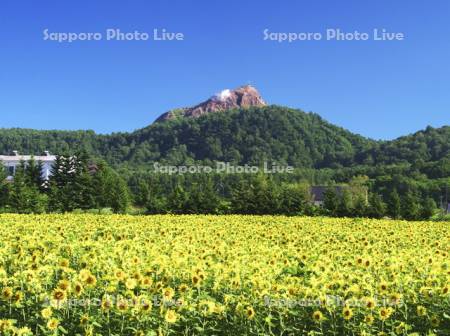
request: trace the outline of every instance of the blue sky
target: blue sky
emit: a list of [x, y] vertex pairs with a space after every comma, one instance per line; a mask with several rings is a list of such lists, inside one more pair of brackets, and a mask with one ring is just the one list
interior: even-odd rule
[[[427, 1], [319, 1], [294, 0], [290, 1], [184, 1], [178, 0], [126, 1], [47, 1], [2, 0], [0, 5], [0, 126], [45, 129], [91, 129], [103, 133], [133, 130], [151, 124], [158, 115], [173, 108], [196, 104], [218, 91], [248, 83], [255, 85], [269, 103], [284, 105], [318, 113], [326, 119], [350, 130], [377, 139], [390, 139], [422, 129], [429, 125], [437, 127], [450, 124], [450, 1], [443, 0]], [[104, 32], [109, 28], [117, 28], [124, 32], [138, 31], [152, 33], [155, 28], [184, 33], [185, 41], [92, 41], [65, 43], [43, 40], [43, 29], [53, 32]], [[404, 33], [405, 41], [307, 41], [284, 43], [263, 40], [265, 28], [272, 32], [323, 32], [333, 27], [346, 32], [358, 31], [371, 33], [375, 28]]]

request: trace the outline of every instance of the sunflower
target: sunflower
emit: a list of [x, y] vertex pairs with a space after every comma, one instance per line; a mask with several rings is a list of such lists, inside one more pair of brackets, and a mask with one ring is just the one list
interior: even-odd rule
[[142, 286], [145, 288], [147, 288], [151, 286], [153, 282], [152, 278], [151, 278], [147, 276], [145, 276], [142, 280]]
[[110, 310], [112, 306], [112, 300], [111, 302], [110, 298], [106, 297], [107, 298], [103, 298], [101, 302], [101, 309], [104, 311]]
[[371, 315], [367, 315], [366, 317], [365, 315], [364, 322], [367, 323], [365, 324], [372, 325], [374, 321], [374, 317]]
[[82, 315], [79, 322], [81, 326], [84, 326], [88, 324], [89, 320], [89, 316], [87, 314], [83, 314], [85, 315]]
[[[49, 334], [59, 333], [60, 325], [87, 336], [94, 336], [108, 320], [112, 335], [133, 334], [152, 327], [161, 335], [180, 324], [193, 325], [197, 319], [206, 318], [224, 324], [231, 315], [238, 317], [234, 324], [215, 333], [241, 334], [264, 333], [269, 327], [276, 331], [282, 329], [281, 322], [294, 319], [305, 335], [321, 326], [328, 328], [328, 314], [337, 315], [349, 334], [367, 335], [415, 335], [445, 331], [450, 268], [447, 255], [442, 250], [448, 250], [447, 226], [439, 223], [431, 227], [425, 223], [409, 223], [405, 221], [369, 220], [360, 225], [346, 219], [311, 219], [271, 217], [192, 217], [164, 216], [148, 219], [144, 217], [68, 215], [19, 216], [0, 215], [0, 219], [12, 224], [6, 226], [6, 237], [0, 247], [0, 315], [4, 315], [0, 325], [0, 335], [20, 335], [20, 328], [28, 326], [33, 331], [41, 328]], [[297, 315], [299, 308], [281, 304], [261, 309], [264, 296], [285, 300], [291, 296], [313, 301], [317, 304]], [[101, 298], [97, 312], [92, 307], [62, 307], [72, 296], [77, 299]], [[157, 295], [161, 303], [170, 298], [170, 303], [154, 308], [151, 295]], [[51, 319], [58, 319], [59, 326], [52, 332], [45, 327]], [[24, 318], [21, 306], [13, 303], [22, 296], [27, 305]], [[399, 310], [391, 303], [405, 302], [412, 305]], [[97, 284], [91, 289], [86, 281], [95, 274]], [[127, 279], [136, 279], [136, 287], [125, 288]], [[11, 257], [11, 252], [17, 251], [20, 245], [23, 257]], [[60, 268], [62, 257], [70, 260], [69, 267]], [[133, 255], [142, 259], [136, 266], [132, 265]], [[298, 260], [300, 269], [289, 267], [294, 260]], [[15, 226], [17, 221], [21, 227], [20, 240]], [[297, 272], [310, 275], [306, 281]], [[328, 296], [342, 299], [332, 303]], [[428, 264], [428, 256], [433, 257], [433, 264]], [[47, 300], [51, 305], [38, 307]], [[65, 238], [53, 233], [65, 232]], [[158, 331], [158, 317], [163, 321]], [[362, 248], [367, 241], [370, 250]], [[439, 249], [433, 246], [439, 240]], [[183, 248], [187, 240], [190, 247]], [[257, 306], [250, 303], [261, 301]]]
[[381, 292], [385, 292], [387, 291], [389, 287], [387, 283], [383, 281], [383, 282], [380, 283], [378, 287]]
[[41, 316], [45, 319], [49, 319], [51, 317], [53, 313], [51, 308], [48, 307], [41, 310]]
[[0, 331], [8, 331], [12, 329], [13, 327], [13, 321], [11, 320], [0, 320]]
[[47, 323], [47, 328], [52, 331], [56, 330], [57, 329], [59, 325], [59, 321], [55, 318], [50, 319]]
[[199, 286], [201, 282], [201, 280], [199, 276], [195, 274], [194, 274], [191, 279], [192, 280], [192, 284], [195, 286]]
[[342, 313], [345, 320], [349, 320], [351, 319], [353, 315], [353, 311], [348, 307], [344, 307]]
[[23, 328], [19, 328], [16, 333], [17, 336], [32, 336], [33, 334], [32, 330], [30, 328], [26, 327], [21, 327]]
[[400, 294], [396, 293], [392, 294], [391, 294], [389, 298], [391, 304], [394, 305], [398, 305], [402, 302], [401, 301], [402, 296]]
[[135, 287], [136, 289], [137, 283], [136, 279], [132, 278], [128, 278], [125, 283], [125, 287], [129, 290], [133, 290]]
[[89, 274], [86, 279], [85, 282], [88, 287], [95, 287], [97, 280], [95, 276], [91, 274]]
[[128, 308], [128, 304], [126, 300], [121, 299], [121, 300], [118, 301], [116, 306], [119, 311], [123, 312], [127, 310]]
[[178, 316], [176, 312], [172, 310], [167, 310], [166, 314], [165, 315], [165, 321], [169, 323], [174, 323], [178, 320]]
[[24, 295], [21, 291], [16, 291], [18, 292], [15, 292], [12, 298], [12, 300], [15, 304], [19, 304], [22, 300]]
[[434, 315], [430, 318], [430, 322], [433, 327], [438, 327], [440, 323], [440, 319], [435, 315]]
[[323, 320], [323, 315], [321, 311], [315, 311], [314, 313], [313, 311], [312, 317], [314, 321], [319, 322]]
[[417, 310], [417, 315], [421, 317], [426, 315], [427, 313], [427, 309], [423, 306], [419, 305], [418, 307], [417, 305], [416, 312]]
[[134, 272], [132, 276], [132, 278], [134, 278], [138, 283], [140, 282], [142, 278], [142, 274], [139, 272]]
[[384, 321], [384, 320], [388, 319], [391, 315], [393, 311], [392, 308], [388, 308], [384, 307], [380, 309], [379, 312], [380, 319]]
[[374, 309], [376, 304], [375, 300], [373, 298], [367, 297], [365, 299], [364, 297], [365, 307], [369, 309]]
[[5, 287], [2, 291], [2, 296], [3, 300], [7, 301], [11, 299], [13, 294], [13, 291], [11, 287]]
[[83, 292], [84, 288], [83, 290], [83, 285], [81, 283], [77, 282], [74, 285], [74, 291], [75, 295], [80, 296]]
[[183, 293], [187, 292], [188, 288], [189, 287], [185, 284], [181, 284], [178, 288], [179, 292]]
[[59, 266], [63, 268], [67, 268], [69, 265], [69, 260], [64, 258], [60, 260], [59, 265]]
[[58, 288], [64, 291], [65, 291], [69, 288], [70, 284], [70, 282], [64, 279], [58, 282]]
[[58, 288], [54, 290], [52, 294], [52, 298], [57, 301], [62, 301], [66, 299], [66, 292]]
[[163, 283], [160, 281], [158, 281], [155, 285], [155, 289], [158, 290], [159, 290], [163, 287]]
[[407, 327], [404, 322], [400, 322], [397, 326], [395, 326], [394, 330], [397, 335], [403, 334], [404, 332], [407, 328]]
[[215, 302], [211, 301], [206, 301], [207, 310], [206, 314], [212, 314], [217, 312], [217, 306]]
[[173, 298], [175, 293], [173, 289], [169, 287], [165, 288], [164, 288], [162, 292], [163, 298], [168, 301], [172, 299]]
[[79, 277], [81, 281], [86, 282], [88, 278], [91, 274], [89, 270], [85, 269], [82, 269], [79, 273]]
[[140, 307], [141, 311], [146, 312], [150, 311], [152, 308], [152, 304], [149, 300], [145, 298], [141, 298], [139, 301], [140, 303]]
[[246, 315], [247, 319], [251, 320], [252, 319], [255, 317], [255, 311], [253, 307], [250, 306], [246, 308]]
[[122, 270], [116, 270], [114, 274], [115, 278], [120, 281], [125, 279], [126, 275]]

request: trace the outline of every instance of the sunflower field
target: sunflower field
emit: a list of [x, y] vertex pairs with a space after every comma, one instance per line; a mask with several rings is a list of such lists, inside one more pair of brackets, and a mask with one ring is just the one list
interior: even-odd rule
[[0, 335], [450, 335], [450, 259], [449, 223], [415, 222], [381, 220], [262, 216], [144, 216], [68, 214], [64, 215], [0, 215]]

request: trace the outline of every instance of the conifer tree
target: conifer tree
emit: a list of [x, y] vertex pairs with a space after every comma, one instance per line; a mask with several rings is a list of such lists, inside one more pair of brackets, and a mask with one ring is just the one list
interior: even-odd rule
[[396, 219], [400, 218], [401, 214], [401, 200], [399, 195], [396, 189], [395, 189], [390, 193], [389, 198], [387, 204], [387, 213], [391, 218]]
[[339, 215], [338, 214], [339, 204], [339, 198], [334, 187], [329, 187], [324, 193], [324, 197], [323, 206], [326, 211], [328, 215], [335, 216]]
[[404, 219], [411, 220], [415, 220], [419, 219], [419, 207], [416, 196], [411, 192], [409, 190], [404, 196], [402, 199], [401, 206], [401, 214]]
[[338, 205], [338, 209], [337, 211], [339, 216], [343, 217], [348, 216], [348, 217], [352, 216], [353, 211], [353, 207], [352, 200], [350, 192], [347, 189], [343, 189], [341, 195]]
[[357, 194], [353, 203], [353, 212], [349, 215], [359, 217], [364, 217], [368, 216], [369, 208], [366, 199], [363, 194]]
[[40, 213], [45, 212], [47, 204], [46, 196], [40, 194], [38, 188], [34, 185], [30, 185], [26, 175], [25, 165], [22, 163], [18, 168], [14, 177], [14, 181], [12, 185], [11, 190], [8, 201], [11, 210], [17, 213]]
[[386, 206], [381, 197], [381, 196], [375, 193], [370, 194], [369, 203], [368, 215], [373, 218], [381, 218], [385, 215], [386, 211]]
[[420, 218], [425, 220], [431, 218], [434, 214], [437, 208], [435, 201], [430, 197], [426, 197], [421, 207], [420, 212]]

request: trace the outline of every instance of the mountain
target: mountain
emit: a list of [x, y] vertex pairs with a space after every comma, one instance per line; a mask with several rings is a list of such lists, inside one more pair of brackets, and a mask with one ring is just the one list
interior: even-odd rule
[[116, 167], [140, 168], [149, 170], [153, 162], [168, 164], [209, 164], [214, 161], [230, 162], [234, 164], [260, 165], [264, 162], [274, 162], [291, 165], [300, 168], [341, 168], [385, 166], [394, 164], [419, 165], [422, 173], [439, 178], [444, 176], [448, 170], [450, 154], [450, 127], [430, 128], [390, 141], [375, 141], [353, 133], [324, 120], [319, 115], [285, 107], [266, 104], [256, 89], [248, 85], [232, 90], [226, 90], [199, 105], [163, 115], [152, 125], [130, 133], [116, 133], [108, 135], [99, 135], [92, 131], [42, 131], [22, 129], [0, 129], [0, 154], [6, 154], [16, 150], [22, 153], [37, 155], [47, 150], [54, 154], [67, 154], [83, 150], [96, 157], [102, 158]]
[[84, 150], [93, 155], [102, 158], [115, 165], [144, 166], [156, 161], [161, 162], [181, 164], [185, 162], [207, 163], [213, 161], [225, 161], [240, 164], [260, 164], [266, 161], [282, 162], [299, 167], [328, 167], [353, 165], [359, 153], [367, 151], [375, 145], [375, 141], [368, 139], [326, 122], [316, 114], [273, 105], [269, 106], [244, 108], [229, 110], [225, 113], [210, 113], [194, 118], [189, 117], [157, 122], [147, 127], [131, 133], [117, 133], [109, 135], [98, 135], [91, 131], [41, 131], [21, 129], [0, 129], [0, 153], [9, 153], [14, 150], [24, 153], [37, 155], [46, 150], [54, 154], [70, 153], [79, 150]]
[[316, 114], [272, 105], [267, 106], [244, 108], [229, 110], [225, 113], [210, 113], [197, 118], [184, 118], [163, 122], [158, 122], [148, 127], [129, 134], [128, 142], [133, 144], [127, 156], [126, 161], [141, 164], [154, 161], [181, 164], [185, 162], [203, 162], [220, 161], [256, 165], [273, 161], [290, 164], [299, 167], [324, 167], [336, 165], [351, 165], [358, 153], [371, 148], [375, 142], [328, 123]]
[[195, 118], [209, 113], [220, 112], [238, 108], [260, 107], [267, 106], [257, 89], [249, 85], [245, 85], [232, 90], [226, 89], [215, 95], [209, 99], [193, 107], [176, 109], [165, 113], [157, 118], [156, 122], [166, 121], [178, 118]]

